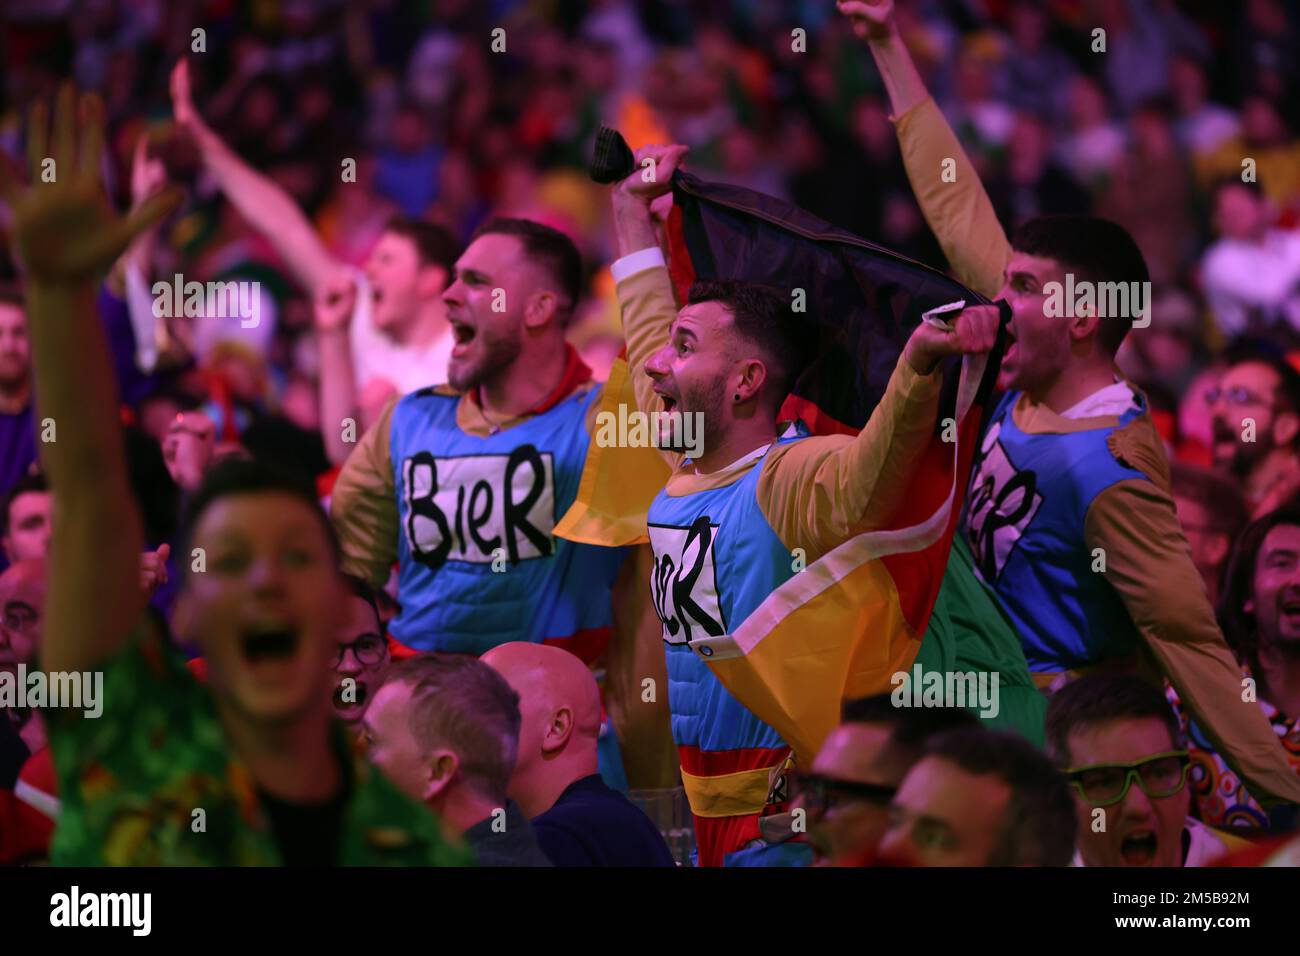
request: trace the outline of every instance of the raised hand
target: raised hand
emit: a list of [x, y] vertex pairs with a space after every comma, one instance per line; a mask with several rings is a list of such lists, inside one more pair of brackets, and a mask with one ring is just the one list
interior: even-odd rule
[[[650, 145], [637, 150], [635, 155], [636, 169], [632, 174], [618, 184], [616, 191], [626, 196], [634, 198], [647, 205], [657, 198], [671, 191], [671, 178], [690, 147], [678, 145]], [[653, 160], [653, 165], [646, 164], [646, 159]]]
[[355, 281], [345, 274], [340, 274], [328, 281], [316, 297], [314, 303], [314, 325], [319, 332], [332, 332], [347, 329], [356, 303], [357, 289]]
[[188, 61], [182, 57], [175, 65], [170, 76], [170, 93], [173, 106], [173, 116], [176, 123], [181, 129], [189, 133], [204, 128], [204, 123], [192, 100], [191, 85]]
[[883, 39], [888, 37], [895, 28], [894, 15], [894, 0], [837, 0], [837, 7], [841, 13], [850, 18], [855, 34], [862, 39]]
[[48, 110], [43, 102], [33, 106], [29, 119], [27, 150], [31, 184], [24, 188], [20, 174], [7, 159], [0, 170], [0, 195], [12, 209], [14, 249], [33, 281], [52, 283], [74, 283], [93, 280], [104, 273], [135, 236], [176, 208], [182, 198], [179, 190], [168, 189], [145, 198], [126, 218], [118, 215], [110, 204], [99, 175], [104, 134], [103, 107], [97, 95], [78, 97], [72, 83], [66, 83], [57, 95], [51, 143]]
[[157, 588], [167, 583], [169, 579], [166, 562], [170, 554], [170, 544], [163, 543], [156, 551], [142, 553], [140, 560], [140, 590], [146, 597], [150, 597]]
[[131, 179], [131, 191], [133, 207], [137, 207], [153, 194], [162, 190], [168, 181], [166, 167], [162, 160], [155, 157], [150, 157], [148, 152], [149, 136], [143, 132], [137, 139], [133, 155]]

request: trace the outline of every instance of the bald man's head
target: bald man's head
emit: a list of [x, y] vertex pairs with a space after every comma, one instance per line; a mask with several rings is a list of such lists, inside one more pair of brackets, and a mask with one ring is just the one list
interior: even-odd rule
[[496, 646], [480, 659], [500, 673], [520, 697], [521, 721], [518, 756], [510, 795], [528, 810], [529, 797], [539, 792], [548, 792], [563, 781], [555, 795], [575, 780], [595, 772], [597, 743], [601, 722], [600, 691], [588, 667], [570, 652], [550, 646], [523, 642], [514, 642]]

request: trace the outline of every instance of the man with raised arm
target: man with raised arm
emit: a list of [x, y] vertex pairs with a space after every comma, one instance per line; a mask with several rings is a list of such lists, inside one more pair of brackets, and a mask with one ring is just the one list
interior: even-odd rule
[[[904, 162], [923, 212], [960, 280], [987, 296], [1003, 298], [1011, 307], [1010, 341], [998, 382], [1007, 392], [988, 423], [971, 479], [963, 528], [979, 576], [993, 589], [1020, 632], [1029, 666], [1044, 687], [1097, 667], [1131, 669], [1167, 676], [1220, 751], [1257, 793], [1274, 801], [1300, 801], [1300, 786], [1259, 707], [1242, 699], [1242, 676], [1217, 624], [1177, 518], [1169, 489], [1168, 462], [1142, 392], [1121, 379], [1113, 358], [1132, 324], [1140, 329], [1149, 318], [1138, 308], [1103, 309], [1097, 304], [1059, 311], [1051, 304], [1068, 284], [1100, 290], [1109, 282], [1150, 289], [1145, 261], [1129, 234], [1111, 222], [1086, 216], [1030, 219], [1008, 242], [969, 158], [923, 84], [894, 22], [894, 4], [842, 0], [837, 5], [871, 49], [889, 94]], [[945, 164], [955, 160], [954, 176], [943, 176]]]
[[922, 322], [909, 338], [882, 399], [858, 436], [811, 437], [800, 427], [778, 435], [777, 415], [803, 362], [805, 332], [786, 294], [772, 287], [737, 281], [697, 282], [679, 312], [665, 260], [656, 240], [649, 204], [668, 191], [685, 146], [643, 148], [636, 156], [636, 172], [615, 187], [612, 196], [619, 259], [612, 265], [628, 346], [628, 362], [640, 411], [661, 423], [660, 446], [685, 451], [678, 416], [703, 422], [703, 448], [669, 455], [672, 474], [649, 508], [648, 523], [655, 564], [651, 585], [666, 647], [673, 734], [695, 822], [700, 864], [715, 866], [759, 838], [759, 815], [785, 802], [773, 783], [791, 750], [777, 732], [744, 707], [689, 645], [693, 639], [732, 633], [776, 589], [798, 571], [790, 556], [800, 548], [810, 565], [851, 537], [886, 524], [903, 497], [936, 425], [943, 357], [991, 350], [998, 329], [997, 310], [970, 310], [950, 332]]
[[146, 615], [140, 584], [141, 519], [130, 491], [109, 354], [94, 302], [96, 284], [133, 238], [176, 206], [180, 196], [169, 190], [146, 199], [123, 219], [112, 210], [99, 179], [104, 107], [95, 96], [81, 100], [69, 83], [60, 90], [50, 138], [45, 104], [33, 106], [26, 142], [32, 185], [25, 187], [6, 159], [0, 172], [0, 196], [12, 212], [14, 250], [27, 271], [37, 408], [57, 429], [57, 439], [41, 445], [42, 462], [56, 498], [41, 666], [61, 683], [80, 683], [82, 706], [46, 709], [47, 732], [58, 776], [62, 811], [52, 845], [52, 862], [73, 865], [409, 864], [456, 863], [464, 858], [443, 840], [437, 819], [405, 798], [377, 772], [351, 757], [332, 715], [334, 637], [342, 601], [336, 546], [314, 494], [248, 461], [217, 467], [193, 496], [188, 517], [187, 576], [175, 616], [183, 639], [199, 644], [209, 665], [207, 689], [191, 679], [154, 618]]
[[181, 60], [172, 71], [171, 90], [176, 123], [191, 137], [207, 170], [242, 216], [271, 242], [295, 278], [313, 300], [321, 353], [321, 422], [327, 450], [332, 462], [341, 464], [353, 447], [344, 437], [343, 420], [378, 411], [388, 397], [445, 381], [446, 364], [453, 344], [441, 297], [457, 253], [454, 237], [436, 224], [400, 217], [390, 220], [362, 270], [353, 269], [333, 257], [302, 211], [282, 188], [236, 155], [204, 121], [192, 102], [188, 62]]

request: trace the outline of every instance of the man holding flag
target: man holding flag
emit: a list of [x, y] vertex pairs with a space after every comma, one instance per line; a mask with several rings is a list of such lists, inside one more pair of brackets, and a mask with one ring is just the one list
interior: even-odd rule
[[[796, 728], [777, 730], [748, 710], [717, 677], [706, 659], [733, 656], [736, 629], [764, 616], [782, 616], [769, 598], [798, 574], [836, 574], [818, 559], [887, 526], [909, 492], [933, 438], [939, 408], [942, 359], [967, 353], [983, 358], [998, 337], [999, 311], [993, 306], [969, 308], [952, 328], [923, 322], [909, 335], [878, 402], [859, 434], [812, 436], [798, 423], [778, 435], [778, 417], [802, 369], [810, 328], [792, 310], [792, 291], [733, 279], [696, 283], [678, 312], [672, 280], [654, 231], [649, 203], [669, 191], [685, 147], [645, 147], [636, 157], [636, 170], [612, 191], [619, 258], [613, 266], [628, 346], [627, 363], [640, 412], [659, 412], [661, 448], [680, 440], [676, 416], [696, 415], [703, 423], [703, 450], [692, 459], [670, 453], [671, 475], [648, 509], [649, 535], [655, 562], [651, 588], [666, 644], [673, 732], [695, 821], [700, 864], [715, 865], [759, 837], [758, 817], [784, 800], [778, 772], [792, 752], [811, 748], [783, 738]], [[842, 670], [882, 681], [913, 663], [925, 622], [862, 618], [856, 606], [858, 632], [872, 631], [867, 647], [851, 645]], [[951, 534], [950, 507], [906, 549], [919, 551]], [[838, 687], [826, 687], [838, 711]], [[844, 592], [833, 599], [852, 603], [855, 596]]]

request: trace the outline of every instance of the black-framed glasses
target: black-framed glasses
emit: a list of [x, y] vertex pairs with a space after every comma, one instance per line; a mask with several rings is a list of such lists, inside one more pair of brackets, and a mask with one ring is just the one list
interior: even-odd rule
[[363, 634], [350, 643], [339, 645], [335, 667], [342, 666], [347, 651], [351, 649], [361, 665], [371, 666], [381, 663], [388, 651], [387, 640], [381, 635], [373, 632]]
[[1156, 754], [1138, 761], [1116, 764], [1095, 764], [1065, 770], [1066, 775], [1078, 793], [1092, 806], [1105, 807], [1119, 803], [1126, 797], [1130, 787], [1135, 780], [1146, 795], [1152, 798], [1161, 798], [1174, 795], [1184, 788], [1190, 766], [1190, 757], [1186, 749]]
[[792, 777], [794, 799], [799, 799], [812, 817], [820, 816], [833, 807], [847, 800], [862, 801], [885, 807], [892, 801], [897, 792], [897, 787], [889, 785], [847, 780], [816, 774], [794, 773]]

